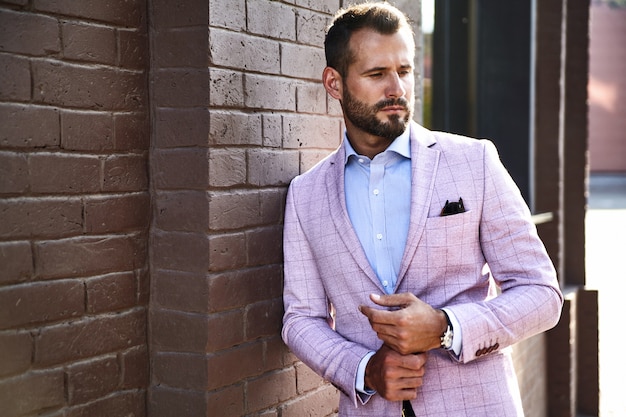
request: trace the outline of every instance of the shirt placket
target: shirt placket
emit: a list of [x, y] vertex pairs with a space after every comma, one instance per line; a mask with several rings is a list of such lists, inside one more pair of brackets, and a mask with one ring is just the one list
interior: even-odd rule
[[391, 263], [391, 258], [388, 253], [388, 236], [386, 224], [384, 178], [385, 172], [385, 165], [384, 161], [373, 161], [370, 165], [369, 198], [372, 216], [372, 225], [377, 274], [386, 293], [391, 295], [395, 286], [395, 280]]

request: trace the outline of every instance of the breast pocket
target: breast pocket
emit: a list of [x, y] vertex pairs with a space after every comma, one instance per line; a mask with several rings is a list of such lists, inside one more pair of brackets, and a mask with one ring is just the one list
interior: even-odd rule
[[472, 210], [462, 213], [448, 216], [427, 218], [426, 222], [424, 234], [420, 245], [425, 249], [428, 262], [431, 267], [436, 266], [443, 268], [450, 272], [449, 270], [469, 264], [475, 264], [476, 260], [476, 251], [479, 250], [478, 222]]

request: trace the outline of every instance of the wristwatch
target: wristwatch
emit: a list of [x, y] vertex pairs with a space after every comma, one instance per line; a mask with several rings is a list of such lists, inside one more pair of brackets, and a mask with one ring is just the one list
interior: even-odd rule
[[446, 318], [447, 322], [447, 327], [443, 334], [441, 335], [440, 340], [441, 343], [440, 346], [442, 349], [449, 350], [452, 348], [453, 340], [454, 333], [452, 324], [448, 315], [444, 310], [442, 310]]

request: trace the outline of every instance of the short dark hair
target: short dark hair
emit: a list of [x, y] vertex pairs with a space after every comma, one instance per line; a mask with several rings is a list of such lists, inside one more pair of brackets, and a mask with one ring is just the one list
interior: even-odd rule
[[396, 8], [386, 3], [363, 3], [339, 10], [327, 30], [324, 44], [326, 59], [326, 65], [335, 69], [345, 78], [349, 66], [354, 60], [354, 53], [350, 50], [349, 45], [352, 34], [362, 29], [371, 29], [381, 34], [390, 35], [395, 33], [404, 28], [408, 29], [413, 37], [413, 31], [405, 14]]

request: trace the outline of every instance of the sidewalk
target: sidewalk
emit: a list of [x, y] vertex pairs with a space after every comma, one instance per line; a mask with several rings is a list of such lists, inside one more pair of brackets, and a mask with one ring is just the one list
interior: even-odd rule
[[620, 336], [623, 325], [623, 309], [626, 293], [626, 175], [593, 175], [590, 179], [590, 188], [589, 207], [586, 217], [586, 254], [587, 288], [599, 290], [599, 340], [600, 406], [600, 417], [626, 417], [626, 395], [624, 395], [623, 374], [623, 348], [620, 343]]

